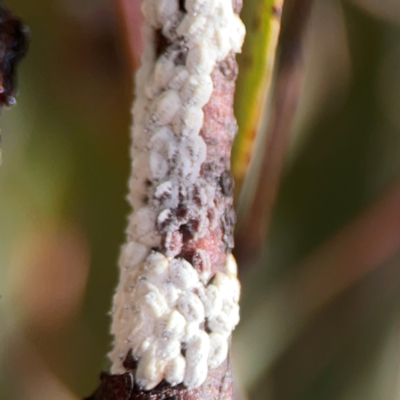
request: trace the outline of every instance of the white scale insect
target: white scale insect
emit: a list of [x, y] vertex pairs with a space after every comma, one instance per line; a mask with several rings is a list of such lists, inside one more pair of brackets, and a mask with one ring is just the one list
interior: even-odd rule
[[[240, 52], [245, 32], [243, 24], [233, 10], [232, 0], [185, 0], [185, 13], [180, 10], [178, 0], [142, 0], [142, 9], [145, 20], [143, 31], [146, 45], [141, 59], [143, 63], [136, 76], [136, 99], [133, 107], [132, 154], [134, 159], [128, 199], [135, 209], [129, 220], [127, 244], [123, 248], [119, 264], [121, 269], [120, 281], [114, 298], [112, 332], [114, 336], [114, 345], [109, 357], [112, 363], [112, 374], [126, 372], [122, 364], [131, 348], [132, 355], [138, 362], [135, 378], [136, 384], [148, 391], [165, 379], [172, 386], [182, 383], [192, 389], [204, 384], [209, 368], [216, 368], [224, 362], [228, 353], [228, 340], [239, 319], [239, 300], [240, 286], [236, 276], [236, 264], [232, 255], [228, 255], [225, 271], [211, 277], [211, 261], [205, 250], [199, 250], [192, 263], [201, 263], [203, 272], [199, 275], [194, 266], [185, 260], [175, 258], [150, 250], [159, 247], [161, 239], [157, 227], [167, 223], [178, 204], [178, 191], [185, 187], [189, 199], [195, 181], [202, 200], [198, 211], [199, 225], [205, 229], [218, 221], [218, 215], [209, 221], [206, 210], [212, 204], [215, 193], [200, 176], [200, 169], [207, 156], [207, 145], [199, 134], [203, 123], [203, 107], [210, 99], [213, 89], [211, 74], [218, 62], [224, 60], [232, 51]], [[172, 51], [155, 59], [155, 30], [160, 30], [172, 41], [182, 37], [188, 51], [184, 65], [175, 65], [176, 54]]]

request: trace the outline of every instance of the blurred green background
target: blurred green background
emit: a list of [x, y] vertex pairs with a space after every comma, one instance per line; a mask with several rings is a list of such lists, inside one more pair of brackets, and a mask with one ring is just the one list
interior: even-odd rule
[[[234, 336], [235, 374], [244, 398], [274, 400], [399, 400], [400, 396], [400, 229], [389, 234], [390, 252], [378, 241], [386, 227], [375, 221], [378, 249], [374, 240], [357, 245], [357, 232], [362, 232], [363, 214], [353, 223], [358, 214], [375, 202], [390, 185], [399, 185], [400, 173], [400, 2], [396, 0], [317, 0], [309, 23], [305, 81], [280, 188], [260, 263], [243, 269], [242, 322]], [[18, 106], [3, 112], [0, 121], [3, 144], [3, 163], [0, 168], [0, 400], [77, 400], [95, 388], [100, 370], [109, 367], [105, 356], [110, 344], [108, 311], [117, 277], [116, 266], [129, 209], [125, 200], [130, 164], [128, 155], [132, 76], [115, 5], [111, 0], [8, 0], [7, 4], [30, 25], [32, 39], [30, 51], [20, 70]], [[361, 224], [339, 248], [334, 241], [348, 225]], [[381, 254], [365, 267], [352, 256], [364, 252]], [[400, 228], [399, 212], [392, 215]], [[316, 285], [322, 290], [308, 290]], [[319, 281], [310, 284], [317, 274]], [[321, 301], [327, 291], [329, 298]]]

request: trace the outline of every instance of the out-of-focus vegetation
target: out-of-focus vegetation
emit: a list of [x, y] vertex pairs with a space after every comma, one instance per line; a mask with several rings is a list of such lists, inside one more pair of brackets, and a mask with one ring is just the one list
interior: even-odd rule
[[232, 163], [231, 167], [235, 182], [235, 193], [239, 195], [251, 156], [257, 131], [269, 92], [269, 88], [271, 83], [277, 45], [280, 29], [280, 25], [283, 4], [282, 0], [265, 0], [261, 1], [252, 1], [244, 2], [241, 17], [246, 27], [246, 38], [242, 53], [238, 59], [239, 68], [241, 76], [237, 81], [234, 106], [237, 122], [240, 127], [232, 151]]
[[[387, 203], [375, 201], [400, 178], [400, 3], [396, 0], [317, 0], [309, 24], [305, 82], [280, 188], [262, 258], [256, 266], [243, 268], [242, 322], [234, 337], [235, 371], [246, 398], [271, 400], [397, 400], [400, 394], [400, 233], [368, 216]], [[10, 0], [7, 4], [30, 24], [32, 40], [30, 51], [21, 68], [18, 106], [2, 114], [3, 158], [0, 175], [0, 400], [69, 400], [81, 398], [95, 387], [99, 371], [108, 367], [105, 356], [110, 343], [108, 311], [117, 277], [117, 260], [124, 233], [128, 208], [124, 199], [130, 166], [128, 154], [132, 73], [123, 43], [115, 4], [110, 0]], [[400, 226], [399, 213], [393, 212], [394, 226]], [[363, 228], [374, 233], [366, 240]]]

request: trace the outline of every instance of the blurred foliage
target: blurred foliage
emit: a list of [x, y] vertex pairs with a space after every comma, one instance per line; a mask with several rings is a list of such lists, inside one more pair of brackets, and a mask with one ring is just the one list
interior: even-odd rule
[[265, 107], [265, 103], [270, 87], [280, 26], [283, 0], [251, 0], [244, 2], [241, 17], [246, 27], [246, 38], [242, 53], [238, 57], [240, 76], [237, 82], [234, 107], [239, 128], [232, 151], [232, 173], [235, 179], [235, 193], [239, 194], [250, 160], [259, 123]]
[[[22, 65], [18, 106], [2, 113], [3, 159], [0, 177], [0, 399], [11, 400], [77, 399], [94, 389], [99, 370], [107, 368], [106, 353], [110, 344], [108, 311], [117, 276], [116, 262], [124, 234], [128, 206], [124, 199], [129, 168], [128, 149], [132, 84], [128, 57], [124, 54], [114, 3], [106, 0], [37, 0], [33, 2], [14, 0], [7, 3], [30, 25], [32, 40], [29, 55]], [[263, 256], [258, 265], [243, 277], [242, 322], [235, 335], [234, 343], [237, 378], [249, 398], [281, 400], [394, 400], [400, 397], [399, 375], [400, 345], [399, 341], [400, 255], [396, 254], [371, 270], [306, 319], [300, 316], [303, 304], [312, 305], [316, 300], [306, 291], [302, 291], [303, 300], [293, 308], [291, 293], [280, 289], [305, 266], [303, 260], [324, 242], [347, 225], [400, 174], [400, 19], [397, 0], [316, 1], [310, 25], [305, 84], [282, 182]], [[290, 327], [285, 336], [256, 334], [266, 326], [277, 333], [280, 327]]]

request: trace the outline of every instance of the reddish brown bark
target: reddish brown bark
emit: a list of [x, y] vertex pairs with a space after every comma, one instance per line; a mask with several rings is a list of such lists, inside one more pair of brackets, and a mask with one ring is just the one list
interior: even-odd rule
[[[191, 218], [191, 212], [201, 205], [194, 200], [189, 206], [186, 199], [184, 210], [179, 208], [173, 211], [176, 216], [183, 215], [174, 222], [177, 226], [175, 234], [182, 241], [181, 250], [178, 257], [182, 257], [198, 268], [195, 257], [197, 250], [205, 250], [211, 258], [212, 275], [219, 271], [223, 271], [226, 263], [226, 253], [233, 248], [233, 232], [235, 221], [235, 213], [233, 207], [232, 191], [233, 187], [233, 179], [230, 173], [230, 153], [232, 142], [237, 130], [237, 125], [233, 113], [233, 98], [237, 73], [237, 64], [232, 53], [227, 59], [217, 65], [212, 75], [214, 90], [209, 103], [203, 108], [204, 114], [204, 123], [200, 134], [203, 138], [207, 146], [207, 157], [201, 168], [200, 176], [206, 179], [209, 186], [214, 186], [216, 194], [213, 207], [206, 210], [208, 214], [221, 212], [222, 216], [218, 227], [201, 235], [197, 235], [199, 228], [198, 221]], [[164, 244], [163, 252], [167, 251]]]

